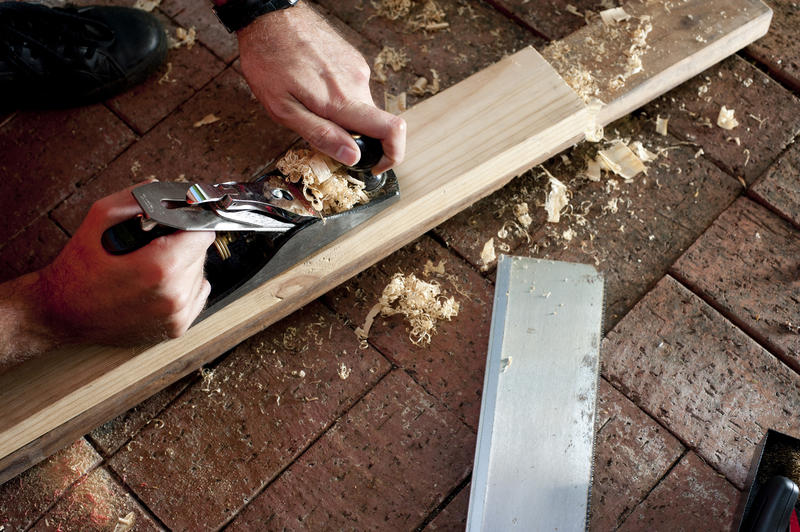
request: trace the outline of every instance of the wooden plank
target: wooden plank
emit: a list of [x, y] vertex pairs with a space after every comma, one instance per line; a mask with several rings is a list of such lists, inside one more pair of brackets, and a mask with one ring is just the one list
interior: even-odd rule
[[[365, 225], [357, 228], [321, 252], [243, 297], [191, 329], [184, 337], [146, 348], [118, 349], [90, 346], [51, 353], [0, 376], [0, 484], [92, 429], [297, 309], [411, 241], [480, 198], [505, 185], [514, 175], [543, 161], [582, 138], [590, 116], [581, 99], [565, 85], [553, 68], [532, 49], [525, 49], [411, 109], [404, 115], [409, 125], [407, 161], [396, 169], [401, 189], [401, 200]], [[596, 96], [608, 103], [595, 114], [600, 125], [633, 110], [766, 33], [772, 12], [758, 0], [688, 0], [668, 14], [661, 2], [642, 0], [625, 7], [631, 12], [652, 17], [652, 49], [643, 53], [644, 72], [631, 76], [621, 88], [601, 87]], [[559, 71], [569, 78], [569, 56], [592, 57], [587, 50], [599, 48], [578, 33], [544, 51]], [[687, 41], [686, 20], [688, 13], [704, 13], [705, 26], [716, 28], [705, 41]], [[602, 62], [592, 67], [598, 79], [613, 79], [620, 66]], [[586, 29], [613, 40], [596, 22]]]

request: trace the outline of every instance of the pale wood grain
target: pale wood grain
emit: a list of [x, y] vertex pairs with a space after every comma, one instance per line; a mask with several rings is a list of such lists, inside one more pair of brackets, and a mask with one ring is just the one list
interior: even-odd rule
[[[404, 115], [409, 125], [407, 161], [396, 169], [401, 191], [400, 201], [304, 262], [268, 282], [197, 325], [181, 338], [139, 350], [84, 347], [52, 353], [0, 376], [0, 484], [100, 424], [127, 409], [361, 271], [509, 181], [514, 175], [543, 161], [581, 139], [590, 117], [581, 99], [562, 81], [554, 69], [532, 49], [525, 49], [411, 109]], [[644, 72], [629, 79], [621, 89], [602, 88], [599, 98], [606, 103], [596, 117], [601, 124], [628, 113], [766, 33], [772, 13], [762, 3], [752, 0], [671, 2], [682, 6], [667, 14], [663, 2], [643, 1], [632, 2], [629, 12], [653, 17], [653, 51], [645, 53]], [[617, 65], [590, 62], [592, 46], [580, 32], [562, 41], [601, 79], [612, 79]], [[701, 12], [714, 31], [710, 40], [687, 42], [686, 15]], [[582, 32], [604, 33], [596, 21]], [[545, 52], [558, 69], [565, 65], [552, 56], [552, 48]]]

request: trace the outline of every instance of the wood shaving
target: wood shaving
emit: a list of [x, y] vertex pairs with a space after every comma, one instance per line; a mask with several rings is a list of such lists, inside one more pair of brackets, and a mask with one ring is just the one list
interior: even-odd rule
[[196, 41], [196, 27], [191, 27], [187, 30], [179, 26], [175, 31], [175, 36], [174, 38], [168, 35], [168, 47], [171, 49], [176, 49], [185, 46], [188, 48], [192, 48]]
[[652, 152], [647, 149], [643, 145], [641, 141], [635, 141], [630, 144], [633, 151], [638, 158], [644, 163], [646, 163], [654, 161], [658, 158], [658, 154]]
[[446, 14], [442, 8], [433, 0], [427, 0], [420, 13], [416, 14], [407, 24], [411, 31], [423, 30], [426, 31], [436, 31], [449, 28], [449, 24], [446, 20]]
[[290, 150], [276, 163], [276, 167], [293, 183], [303, 183], [303, 193], [314, 209], [324, 215], [346, 211], [358, 204], [366, 203], [370, 200], [364, 191], [365, 184], [350, 177], [344, 166], [323, 154], [304, 148], [296, 148]]
[[521, 226], [527, 229], [532, 223], [532, 219], [529, 213], [529, 208], [527, 203], [521, 203], [514, 205], [513, 210], [514, 214], [518, 221]]
[[346, 380], [350, 375], [352, 371], [349, 367], [348, 369], [344, 362], [340, 363], [338, 367], [337, 372], [338, 375], [341, 380]]
[[375, 58], [373, 64], [374, 76], [377, 81], [384, 83], [387, 81], [386, 68], [388, 67], [397, 72], [406, 66], [410, 60], [408, 56], [404, 50], [398, 50], [389, 46], [385, 46]]
[[551, 175], [549, 177], [550, 188], [544, 206], [547, 213], [547, 222], [552, 223], [559, 223], [562, 210], [569, 204], [569, 200], [567, 192], [567, 186]]
[[627, 21], [632, 18], [622, 7], [614, 7], [616, 8], [607, 9], [600, 12], [599, 14], [604, 24], [609, 25], [615, 25], [621, 22]]
[[601, 166], [599, 162], [595, 159], [590, 159], [586, 159], [587, 168], [583, 171], [581, 175], [594, 182], [600, 182], [602, 175]]
[[362, 339], [366, 339], [374, 317], [379, 313], [386, 317], [400, 314], [408, 320], [411, 326], [409, 337], [415, 345], [429, 344], [435, 331], [436, 323], [442, 319], [450, 320], [458, 314], [460, 306], [453, 296], [448, 298], [441, 295], [441, 289], [438, 283], [420, 280], [413, 274], [405, 275], [401, 273], [396, 273], [384, 289], [379, 301], [370, 311], [363, 327], [357, 328], [356, 332]]
[[721, 108], [716, 122], [719, 127], [726, 130], [731, 130], [737, 127], [739, 124], [734, 115], [736, 110], [732, 109], [728, 109], [724, 104]]
[[136, 522], [136, 516], [134, 512], [130, 512], [123, 517], [118, 517], [113, 532], [128, 532], [132, 530]]
[[446, 274], [445, 266], [446, 260], [442, 259], [435, 266], [429, 259], [426, 263], [423, 269], [423, 275], [427, 277], [431, 274], [444, 275]]
[[419, 77], [415, 83], [409, 88], [408, 92], [415, 96], [423, 96], [427, 94], [434, 95], [440, 91], [440, 81], [438, 73], [435, 69], [431, 69], [432, 77], [432, 81], [429, 83], [426, 77]]
[[639, 26], [632, 32], [631, 45], [629, 49], [626, 53], [627, 59], [625, 71], [614, 79], [611, 84], [612, 88], [619, 89], [624, 86], [627, 80], [634, 75], [643, 71], [642, 57], [647, 49], [647, 38], [653, 28], [650, 17], [644, 15], [640, 20]]
[[198, 128], [203, 126], [212, 124], [219, 121], [221, 119], [212, 113], [205, 116], [201, 119], [195, 122], [193, 125], [194, 128]]
[[393, 95], [388, 92], [384, 92], [384, 107], [387, 112], [397, 115], [401, 114], [407, 110], [407, 92], [402, 92], [397, 95]]
[[496, 261], [496, 255], [494, 243], [494, 238], [490, 238], [484, 245], [480, 254], [481, 270], [486, 271], [493, 262]]
[[392, 20], [396, 20], [407, 16], [414, 4], [412, 0], [383, 0], [379, 1], [372, 0], [371, 3], [374, 9], [377, 11], [377, 15]]
[[646, 171], [645, 165], [627, 145], [620, 141], [617, 141], [610, 147], [604, 150], [599, 151], [597, 160], [601, 167], [603, 169], [621, 176], [627, 181], [631, 180], [637, 175]]
[[132, 7], [148, 12], [152, 12], [155, 8], [161, 4], [161, 0], [136, 0]]
[[656, 123], [656, 133], [663, 136], [668, 136], [668, 126], [669, 118], [662, 118], [661, 116], [657, 116]]

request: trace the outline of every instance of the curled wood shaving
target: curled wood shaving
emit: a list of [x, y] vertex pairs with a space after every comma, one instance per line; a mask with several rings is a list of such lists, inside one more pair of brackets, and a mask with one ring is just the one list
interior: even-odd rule
[[364, 183], [352, 179], [341, 164], [324, 155], [305, 148], [296, 148], [290, 150], [276, 163], [276, 167], [293, 183], [302, 183], [304, 195], [314, 209], [323, 214], [337, 213], [349, 210], [357, 204], [366, 203], [369, 199], [364, 191]]
[[408, 92], [415, 96], [424, 96], [425, 94], [429, 94], [433, 95], [439, 92], [440, 88], [440, 81], [438, 73], [435, 69], [431, 69], [432, 77], [432, 81], [429, 83], [426, 77], [419, 77], [415, 83], [409, 88]]
[[405, 51], [396, 49], [385, 45], [375, 58], [373, 65], [375, 79], [383, 84], [387, 81], [386, 68], [388, 67], [397, 72], [408, 64], [409, 58]]
[[407, 95], [405, 91], [397, 95], [393, 95], [388, 92], [384, 92], [384, 106], [386, 111], [393, 114], [398, 115], [406, 111], [407, 109]]
[[416, 14], [408, 23], [408, 27], [413, 31], [421, 30], [428, 31], [435, 31], [449, 28], [449, 24], [446, 20], [446, 14], [442, 8], [433, 0], [427, 0], [420, 13]]
[[735, 109], [729, 109], [723, 105], [720, 110], [717, 120], [717, 125], [721, 128], [728, 130], [731, 130], [737, 127], [739, 124], [735, 117]]
[[340, 363], [338, 367], [337, 372], [338, 375], [341, 380], [346, 380], [350, 375], [352, 371], [349, 367], [348, 369], [344, 362]]
[[188, 48], [192, 48], [196, 41], [196, 27], [191, 27], [187, 30], [179, 26], [175, 31], [175, 37], [168, 36], [168, 47], [171, 49], [176, 49], [185, 46]]
[[130, 512], [123, 517], [118, 517], [117, 522], [114, 527], [113, 532], [128, 532], [133, 529], [136, 522], [136, 516], [134, 512]]
[[610, 148], [598, 152], [598, 162], [603, 169], [621, 176], [627, 181], [631, 180], [637, 175], [646, 171], [645, 165], [627, 145], [620, 141], [616, 141]]
[[408, 320], [411, 326], [409, 337], [414, 345], [429, 344], [438, 321], [442, 319], [450, 320], [458, 314], [460, 306], [454, 297], [447, 298], [441, 295], [441, 289], [438, 283], [420, 280], [413, 274], [405, 275], [397, 272], [383, 291], [380, 300], [369, 312], [363, 326], [356, 329], [356, 333], [362, 340], [368, 337], [369, 330], [375, 318], [379, 313], [383, 316], [402, 315]]
[[563, 209], [569, 204], [569, 199], [567, 193], [567, 187], [557, 179], [551, 175], [549, 175], [550, 190], [547, 195], [545, 203], [545, 209], [547, 213], [547, 221], [550, 223], [558, 223]]

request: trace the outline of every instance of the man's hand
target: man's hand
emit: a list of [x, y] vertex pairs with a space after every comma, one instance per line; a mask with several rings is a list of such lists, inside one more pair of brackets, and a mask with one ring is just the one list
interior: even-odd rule
[[385, 156], [372, 171], [378, 174], [401, 162], [405, 153], [406, 124], [402, 119], [377, 108], [372, 101], [369, 85], [370, 69], [363, 57], [341, 37], [312, 9], [301, 3], [293, 7], [261, 16], [238, 33], [242, 69], [254, 93], [275, 121], [296, 131], [318, 150], [347, 165], [354, 165], [361, 156], [348, 131], [362, 134], [382, 140]]
[[75, 340], [112, 344], [132, 344], [182, 335], [202, 309], [210, 290], [210, 284], [204, 278], [204, 265], [207, 249], [214, 241], [214, 232], [179, 232], [155, 239], [145, 247], [126, 255], [116, 256], [107, 253], [100, 244], [101, 235], [109, 227], [137, 215], [141, 210], [128, 189], [104, 198], [94, 204], [83, 223], [55, 261], [40, 272], [40, 285], [45, 298], [44, 306], [51, 325], [65, 336], [71, 334]]
[[214, 240], [214, 232], [180, 232], [158, 238], [135, 252], [120, 256], [109, 255], [101, 246], [101, 235], [109, 227], [137, 215], [141, 210], [128, 189], [109, 196], [95, 203], [80, 227], [53, 263], [38, 271], [0, 285], [0, 370], [64, 344], [82, 342], [122, 345], [133, 345], [182, 335], [201, 311], [211, 287], [202, 274], [207, 250]]

